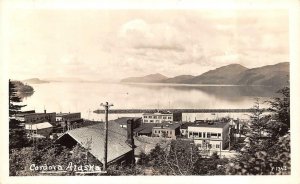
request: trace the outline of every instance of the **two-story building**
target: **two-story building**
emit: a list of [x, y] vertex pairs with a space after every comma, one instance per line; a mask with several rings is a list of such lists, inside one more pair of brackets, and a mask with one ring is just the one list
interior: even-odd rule
[[74, 129], [75, 128], [82, 127], [83, 119], [81, 118], [81, 114], [80, 112], [74, 113], [70, 113], [71, 112], [67, 113], [57, 113], [56, 116], [56, 120], [57, 124], [59, 124], [63, 129], [63, 131], [68, 130]]
[[188, 126], [188, 138], [194, 140], [194, 142], [198, 147], [201, 150], [205, 149], [210, 151], [211, 152], [215, 151], [219, 152], [227, 147], [229, 140], [229, 121], [221, 121], [215, 120], [213, 121], [209, 120], [204, 120], [202, 121], [196, 121], [192, 124]]
[[166, 122], [162, 123], [156, 125], [158, 126], [154, 126], [152, 129], [152, 136], [154, 136], [168, 138], [176, 139], [176, 137], [180, 135], [180, 129], [181, 123], [179, 122]]
[[45, 109], [44, 113], [20, 113], [15, 115], [15, 119], [19, 120], [20, 121], [25, 124], [35, 124], [44, 122], [48, 122], [52, 124], [55, 124], [56, 118], [56, 114], [55, 112], [51, 113], [47, 113]]
[[173, 113], [169, 112], [158, 112], [154, 113], [145, 113], [142, 115], [143, 121], [143, 123], [160, 123], [168, 121], [182, 121], [182, 113], [178, 112]]
[[56, 121], [58, 122], [65, 121], [69, 121], [67, 120], [71, 121], [81, 119], [81, 114], [80, 112], [74, 113], [70, 113], [71, 112], [67, 113], [57, 113], [56, 116]]

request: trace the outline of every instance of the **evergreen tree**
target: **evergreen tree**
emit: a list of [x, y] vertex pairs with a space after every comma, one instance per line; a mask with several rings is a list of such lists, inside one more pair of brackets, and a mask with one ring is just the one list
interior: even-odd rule
[[21, 109], [21, 108], [25, 106], [26, 105], [20, 105], [14, 103], [17, 103], [21, 102], [21, 98], [17, 95], [18, 92], [16, 88], [16, 84], [10, 80], [9, 81], [9, 117], [13, 117], [12, 116], [17, 114]]
[[269, 101], [268, 102], [270, 105], [269, 111], [273, 112], [272, 120], [268, 126], [269, 131], [272, 137], [277, 138], [285, 135], [289, 132], [290, 126], [290, 89], [288, 86], [283, 88], [276, 92], [281, 96], [277, 97], [276, 97]]
[[260, 143], [268, 136], [267, 133], [267, 127], [268, 119], [267, 117], [263, 115], [263, 109], [260, 107], [261, 103], [258, 98], [256, 98], [254, 104], [254, 105], [252, 108], [253, 111], [250, 116], [250, 120], [247, 126], [246, 127], [246, 137], [248, 138], [250, 146], [260, 146]]
[[200, 156], [197, 152], [197, 148], [191, 141], [179, 140], [173, 140], [165, 149], [161, 148], [158, 144], [148, 155], [143, 154], [141, 158], [137, 164], [152, 168], [153, 172], [153, 175], [193, 175], [194, 165]]
[[260, 175], [279, 174], [290, 174], [290, 141], [289, 126], [290, 122], [289, 105], [289, 88], [286, 87], [278, 91], [284, 96], [282, 98], [278, 97], [268, 102], [271, 105], [270, 110], [274, 113], [270, 115], [262, 115], [262, 111], [259, 107], [259, 103], [256, 101], [254, 106], [254, 110], [250, 117], [250, 121], [247, 127], [247, 139], [246, 146], [241, 150], [240, 154], [227, 165], [227, 173], [230, 174]]
[[20, 112], [21, 108], [25, 106], [26, 105], [21, 105], [15, 104], [21, 102], [21, 98], [19, 96], [18, 98], [16, 86], [10, 79], [9, 81], [9, 147], [10, 151], [15, 148], [21, 148], [27, 146], [29, 142], [26, 136], [26, 131], [25, 133], [24, 127], [20, 126], [21, 122], [15, 119], [13, 116]]

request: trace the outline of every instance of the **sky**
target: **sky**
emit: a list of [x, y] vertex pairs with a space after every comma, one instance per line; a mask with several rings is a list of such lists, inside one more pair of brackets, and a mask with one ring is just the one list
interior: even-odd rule
[[287, 11], [278, 9], [251, 9], [247, 10], [229, 9], [155, 10], [151, 9], [129, 10], [80, 9], [17, 9], [8, 13], [9, 24], [7, 25], [9, 45], [9, 78], [23, 80], [29, 78], [39, 78], [43, 79], [64, 77], [77, 78], [88, 80], [117, 81], [123, 78], [158, 73], [171, 77], [187, 74], [192, 75], [199, 75], [209, 70], [230, 64], [237, 63], [249, 68], [257, 67], [289, 61], [289, 20]]

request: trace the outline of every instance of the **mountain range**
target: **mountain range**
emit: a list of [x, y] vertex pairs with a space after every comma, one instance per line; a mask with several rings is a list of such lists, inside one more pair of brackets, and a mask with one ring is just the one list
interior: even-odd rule
[[262, 67], [252, 68], [250, 69], [239, 64], [232, 64], [220, 67], [213, 70], [208, 71], [200, 75], [195, 76], [191, 75], [181, 75], [170, 78], [158, 73], [154, 74], [147, 75], [142, 77], [132, 77], [126, 78], [121, 80], [121, 82], [130, 83], [167, 83], [190, 84], [206, 84], [229, 85], [254, 85], [277, 86], [281, 86], [286, 85], [289, 80], [289, 62], [283, 62], [273, 65], [267, 65]]
[[45, 83], [49, 83], [49, 81], [38, 79], [40, 78], [32, 78], [24, 80], [23, 81], [23, 82], [31, 84], [38, 84]]

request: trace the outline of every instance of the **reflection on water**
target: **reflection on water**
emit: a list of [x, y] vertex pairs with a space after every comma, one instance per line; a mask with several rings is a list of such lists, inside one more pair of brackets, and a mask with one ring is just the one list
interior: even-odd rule
[[229, 85], [192, 85], [170, 84], [156, 84], [156, 85], [144, 83], [140, 84], [135, 83], [127, 84], [128, 85], [144, 88], [153, 89], [172, 88], [177, 90], [180, 91], [187, 91], [196, 90], [204, 92], [208, 94], [213, 95], [217, 98], [232, 100], [237, 99], [240, 97], [254, 97], [252, 98], [261, 97], [272, 97], [276, 96], [276, 92], [281, 87], [275, 86], [251, 86]]
[[29, 97], [33, 95], [34, 91], [30, 91], [32, 92], [21, 92], [17, 93], [17, 96], [21, 98], [22, 102], [25, 98], [26, 99]]
[[[24, 98], [24, 103], [28, 105], [23, 110], [35, 109], [38, 112], [42, 112], [45, 105], [48, 112], [81, 112], [84, 118], [97, 119], [103, 119], [103, 115], [94, 114], [92, 111], [101, 108], [99, 103], [107, 101], [114, 104], [113, 108], [117, 109], [124, 108], [197, 108], [249, 108], [253, 106], [254, 98], [259, 97], [263, 101], [275, 96], [278, 88], [274, 87], [252, 86], [225, 86], [183, 85], [153, 84], [122, 84], [116, 83], [112, 84], [92, 83], [57, 83], [54, 82], [45, 84], [36, 84], [32, 85], [35, 91], [34, 95]], [[129, 115], [114, 115], [112, 116], [130, 116]]]

